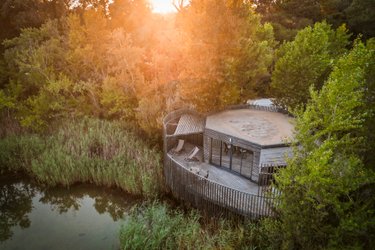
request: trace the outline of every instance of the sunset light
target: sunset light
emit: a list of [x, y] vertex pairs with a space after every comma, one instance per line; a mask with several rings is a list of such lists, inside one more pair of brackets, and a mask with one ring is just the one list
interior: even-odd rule
[[0, 250], [23, 249], [225, 249], [375, 249], [375, 10], [375, 0], [0, 0]]
[[173, 0], [150, 0], [150, 4], [151, 2], [153, 12], [159, 13], [162, 14], [172, 13], [177, 11], [175, 7], [173, 5]]

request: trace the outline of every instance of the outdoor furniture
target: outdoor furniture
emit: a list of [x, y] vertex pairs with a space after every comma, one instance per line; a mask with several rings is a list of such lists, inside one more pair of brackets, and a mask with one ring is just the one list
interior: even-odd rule
[[199, 158], [198, 160], [197, 155], [200, 150], [196, 145], [189, 154], [188, 157], [185, 158], [186, 161], [199, 161]]
[[190, 166], [189, 171], [194, 173], [195, 174], [199, 175], [205, 178], [208, 178], [209, 174], [209, 171], [208, 170], [204, 170], [198, 167], [191, 167]]
[[179, 139], [176, 148], [172, 149], [172, 151], [174, 154], [178, 154], [183, 150], [184, 144], [185, 141], [183, 139]]
[[225, 154], [229, 154], [227, 153], [230, 152], [232, 145], [230, 144], [226, 144], [228, 143], [223, 142], [224, 144], [224, 150]]

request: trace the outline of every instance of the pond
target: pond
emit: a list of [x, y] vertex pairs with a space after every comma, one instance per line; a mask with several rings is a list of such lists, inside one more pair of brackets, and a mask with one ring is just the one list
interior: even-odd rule
[[141, 201], [119, 190], [99, 187], [85, 184], [76, 185], [69, 188], [46, 188], [36, 184], [26, 178], [14, 177], [0, 177], [0, 249], [120, 249], [119, 232], [123, 216], [137, 203]]

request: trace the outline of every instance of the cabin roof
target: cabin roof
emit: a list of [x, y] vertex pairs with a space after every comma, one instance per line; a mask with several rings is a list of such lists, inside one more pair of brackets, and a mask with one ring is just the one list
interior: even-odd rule
[[234, 137], [239, 138], [263, 146], [283, 145], [289, 140], [293, 138], [294, 125], [290, 116], [281, 113], [252, 109], [237, 109], [233, 110], [227, 110], [208, 116], [206, 120], [206, 128], [212, 130]]

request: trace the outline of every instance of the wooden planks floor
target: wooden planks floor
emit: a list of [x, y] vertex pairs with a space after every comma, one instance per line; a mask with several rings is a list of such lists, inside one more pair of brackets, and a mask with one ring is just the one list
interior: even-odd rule
[[236, 174], [232, 173], [225, 169], [221, 167], [217, 167], [206, 163], [202, 161], [203, 157], [203, 150], [201, 147], [197, 157], [201, 161], [189, 162], [185, 160], [185, 159], [195, 146], [186, 142], [185, 141], [184, 150], [179, 154], [172, 154], [171, 150], [168, 155], [183, 165], [185, 168], [190, 169], [190, 167], [197, 167], [209, 172], [208, 179], [231, 188], [248, 193], [252, 194], [257, 195], [259, 190], [259, 186], [247, 179]]

